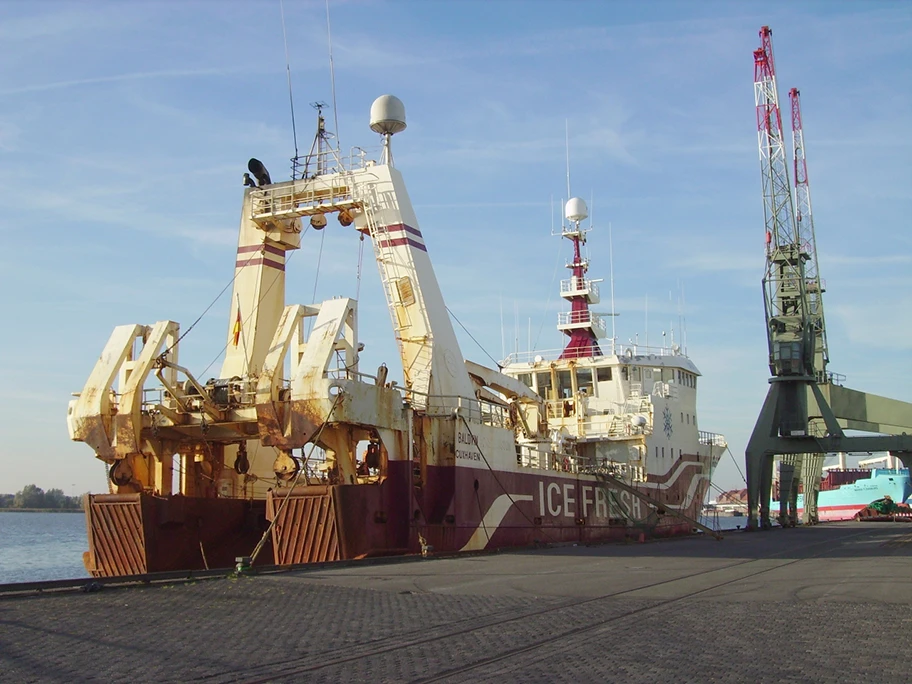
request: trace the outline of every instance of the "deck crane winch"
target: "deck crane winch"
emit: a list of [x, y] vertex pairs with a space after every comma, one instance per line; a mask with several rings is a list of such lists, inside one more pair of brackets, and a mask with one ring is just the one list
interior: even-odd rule
[[[774, 455], [785, 455], [788, 474], [794, 471], [798, 455], [856, 451], [890, 451], [912, 465], [912, 438], [904, 432], [912, 427], [912, 405], [843, 388], [830, 382], [826, 369], [828, 358], [822, 302], [823, 287], [819, 276], [797, 89], [793, 91], [792, 105], [797, 203], [793, 204], [778, 97], [770, 27], [760, 29], [761, 47], [754, 51], [754, 86], [765, 223], [766, 261], [763, 285], [769, 356], [770, 388], [746, 450], [749, 528], [768, 527]], [[897, 435], [890, 437], [845, 437], [843, 427]], [[798, 491], [788, 483], [788, 498], [794, 501]], [[839, 417], [830, 406], [837, 406]]]

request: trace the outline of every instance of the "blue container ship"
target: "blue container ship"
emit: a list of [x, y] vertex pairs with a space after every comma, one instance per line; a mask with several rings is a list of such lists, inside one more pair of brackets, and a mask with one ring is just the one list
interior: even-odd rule
[[[829, 470], [821, 480], [821, 487], [818, 498], [818, 516], [820, 521], [851, 520], [856, 513], [873, 501], [889, 496], [896, 503], [912, 503], [912, 482], [909, 468], [875, 468], [871, 469], [859, 469]], [[774, 499], [771, 503], [771, 516], [779, 515], [779, 501]], [[798, 497], [797, 504], [799, 517], [803, 512], [804, 504], [804, 496], [802, 492]]]

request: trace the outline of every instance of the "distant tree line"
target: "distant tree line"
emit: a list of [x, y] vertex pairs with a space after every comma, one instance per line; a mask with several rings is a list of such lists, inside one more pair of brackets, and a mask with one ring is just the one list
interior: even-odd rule
[[15, 494], [0, 494], [0, 509], [40, 509], [77, 510], [82, 508], [82, 496], [66, 496], [61, 489], [49, 489], [47, 492], [33, 484], [29, 484]]

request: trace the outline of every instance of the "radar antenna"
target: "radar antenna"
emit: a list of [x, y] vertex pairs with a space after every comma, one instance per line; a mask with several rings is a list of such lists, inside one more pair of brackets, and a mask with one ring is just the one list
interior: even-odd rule
[[[307, 179], [333, 172], [334, 166], [342, 167], [342, 162], [337, 148], [334, 148], [331, 142], [335, 137], [332, 132], [326, 130], [323, 109], [327, 106], [325, 102], [318, 101], [310, 104], [317, 111], [317, 128], [311, 148], [309, 153], [302, 158], [297, 156], [292, 160], [293, 166], [293, 178], [299, 178]], [[336, 165], [330, 164], [331, 160], [336, 162]]]
[[392, 95], [383, 95], [375, 100], [372, 104], [370, 112], [370, 129], [383, 136], [383, 150], [381, 162], [393, 167], [393, 161], [390, 143], [392, 135], [403, 131], [407, 126], [404, 105], [400, 99]]

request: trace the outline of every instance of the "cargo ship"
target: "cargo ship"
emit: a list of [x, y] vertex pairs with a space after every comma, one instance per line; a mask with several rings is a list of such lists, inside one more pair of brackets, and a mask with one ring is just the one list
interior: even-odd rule
[[[406, 128], [404, 104], [392, 95], [374, 101], [369, 124], [383, 145], [374, 159], [360, 147], [346, 157], [333, 147], [320, 109], [311, 154], [293, 160], [291, 180], [274, 183], [263, 163], [251, 158], [245, 180], [230, 307], [220, 375], [204, 381], [178, 362], [183, 331], [175, 321], [122, 325], [114, 329], [84, 387], [70, 403], [67, 420], [71, 438], [86, 443], [108, 467], [110, 492], [88, 496], [86, 508], [89, 548], [83, 560], [93, 576], [144, 574], [158, 571], [232, 567], [235, 562], [284, 565], [398, 554], [452, 553], [547, 543], [585, 543], [686, 534], [694, 530], [713, 469], [726, 446], [723, 436], [698, 429], [696, 398], [699, 370], [678, 346], [654, 349], [603, 343], [605, 324], [588, 306], [598, 301], [598, 284], [585, 276], [586, 203], [569, 199], [562, 236], [574, 244], [573, 276], [560, 287], [572, 310], [559, 315], [558, 326], [568, 337], [564, 350], [509, 358], [497, 369], [464, 360], [402, 175], [393, 163], [392, 138]], [[372, 245], [402, 365], [402, 379], [392, 379], [386, 363], [371, 372], [361, 366], [357, 300], [341, 297], [305, 305], [285, 302], [285, 274], [289, 255], [320, 230], [353, 230]]]
[[[908, 468], [888, 467], [884, 468], [840, 468], [827, 470], [822, 477], [817, 501], [818, 521], [836, 521], [853, 519], [858, 512], [866, 507], [873, 501], [887, 497], [898, 503], [912, 503], [912, 482]], [[797, 502], [797, 513], [800, 518], [804, 511], [804, 492], [799, 492]], [[778, 500], [774, 497], [771, 503], [771, 516], [778, 517], [780, 508]]]

